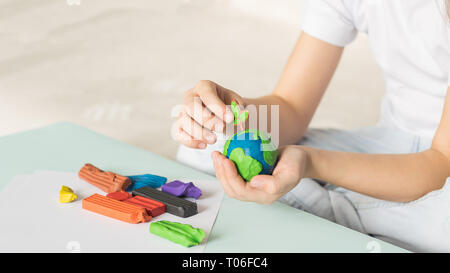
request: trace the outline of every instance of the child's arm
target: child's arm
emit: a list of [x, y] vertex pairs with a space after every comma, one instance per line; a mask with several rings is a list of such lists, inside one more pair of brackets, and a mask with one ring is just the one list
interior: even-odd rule
[[340, 152], [327, 151], [305, 147], [311, 161], [310, 167], [307, 168], [306, 176], [321, 180], [381, 199], [402, 202], [414, 200], [433, 190], [439, 189], [444, 185], [446, 178], [450, 176], [450, 87], [447, 92], [444, 110], [439, 127], [434, 137], [431, 148], [420, 153], [393, 155], [376, 155]]
[[[335, 71], [341, 57], [344, 48], [335, 46], [313, 37], [306, 33], [302, 33], [287, 63], [276, 87], [270, 96], [254, 99], [244, 99], [245, 105], [279, 105], [279, 129], [280, 145], [294, 144], [298, 143], [305, 133], [323, 95]], [[270, 127], [271, 123], [267, 121], [268, 131], [272, 132]], [[270, 121], [270, 112], [267, 120]]]
[[[257, 105], [268, 105], [269, 110], [271, 105], [279, 105], [280, 112], [279, 117], [280, 122], [279, 126], [280, 145], [297, 143], [302, 137], [339, 62], [343, 48], [332, 45], [315, 38], [305, 33], [302, 33], [274, 91], [271, 95], [254, 99], [242, 98], [236, 93], [209, 81], [201, 81], [192, 89], [186, 92], [184, 99], [184, 110], [175, 123], [172, 131], [174, 138], [189, 147], [203, 149], [208, 144], [216, 143], [216, 136], [212, 133], [222, 131], [225, 126], [224, 121], [230, 122], [234, 117], [227, 106], [234, 100], [245, 106], [250, 104]], [[271, 131], [269, 121], [267, 130]], [[270, 121], [270, 110], [268, 120]], [[229, 114], [229, 119], [225, 118]]]
[[308, 177], [325, 181], [364, 194], [381, 199], [400, 202], [406, 202], [414, 200], [433, 190], [441, 188], [450, 174], [450, 87], [447, 94], [443, 113], [439, 127], [434, 137], [431, 148], [423, 152], [418, 153], [393, 155], [381, 154], [377, 155], [341, 152], [322, 150], [309, 147], [292, 145], [282, 149], [280, 158], [272, 176], [264, 175], [255, 176], [249, 183], [245, 183], [237, 174], [234, 164], [220, 153], [214, 152], [213, 157], [217, 175], [227, 193], [233, 197], [238, 199], [263, 203], [270, 203], [275, 201], [294, 187], [301, 178]]

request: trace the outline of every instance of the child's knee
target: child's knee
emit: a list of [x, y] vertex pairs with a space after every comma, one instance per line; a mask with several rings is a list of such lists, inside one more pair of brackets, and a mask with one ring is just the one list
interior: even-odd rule
[[399, 203], [383, 201], [380, 200], [376, 202], [368, 199], [368, 202], [358, 202], [356, 205], [364, 225], [369, 233], [374, 234], [375, 237], [387, 238], [391, 242], [399, 246], [413, 251], [426, 252], [450, 252], [450, 240], [446, 239], [450, 237], [450, 213], [447, 208], [450, 207], [450, 177], [442, 189], [431, 192], [419, 199], [408, 203]]

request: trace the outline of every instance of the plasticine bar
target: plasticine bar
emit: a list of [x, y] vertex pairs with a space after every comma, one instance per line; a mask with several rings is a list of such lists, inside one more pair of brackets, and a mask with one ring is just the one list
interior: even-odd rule
[[140, 175], [128, 176], [132, 184], [128, 187], [127, 191], [131, 192], [132, 191], [139, 188], [146, 186], [149, 186], [153, 188], [158, 188], [160, 187], [167, 182], [167, 178], [161, 176], [149, 174], [143, 174], [145, 175]]
[[119, 191], [121, 192], [115, 192], [107, 194], [106, 197], [121, 201], [141, 207], [145, 208], [147, 211], [147, 213], [153, 217], [155, 217], [164, 213], [166, 209], [164, 204], [160, 202], [144, 197], [140, 196], [137, 196], [133, 197], [132, 194], [124, 191]]
[[129, 204], [103, 196], [99, 194], [95, 194], [82, 200], [82, 208], [93, 212], [97, 213], [126, 222], [131, 223], [138, 223], [151, 221], [152, 217], [148, 215], [145, 209], [141, 207], [135, 205]]
[[195, 228], [190, 225], [167, 221], [158, 221], [150, 224], [150, 232], [154, 234], [169, 240], [175, 243], [188, 247], [199, 245], [205, 237], [205, 232], [199, 228]]
[[145, 208], [147, 211], [147, 213], [153, 217], [155, 217], [162, 214], [166, 212], [166, 207], [163, 203], [144, 197], [140, 196], [137, 196], [124, 200], [124, 202]]
[[79, 177], [82, 179], [108, 193], [124, 190], [132, 183], [129, 178], [110, 172], [105, 172], [92, 165], [88, 163], [83, 166], [83, 167], [79, 172]]
[[135, 196], [140, 196], [152, 199], [160, 202], [166, 205], [166, 211], [171, 214], [185, 218], [197, 214], [198, 212], [196, 203], [183, 199], [161, 191], [152, 188], [147, 186], [135, 190], [131, 193]]
[[114, 199], [120, 201], [124, 201], [130, 198], [132, 198], [132, 195], [129, 193], [124, 191], [121, 191], [117, 192], [108, 193], [106, 196], [106, 197]]
[[191, 197], [197, 199], [202, 195], [202, 191], [191, 182], [187, 183], [177, 180], [162, 185], [161, 190], [175, 196], [182, 197]]

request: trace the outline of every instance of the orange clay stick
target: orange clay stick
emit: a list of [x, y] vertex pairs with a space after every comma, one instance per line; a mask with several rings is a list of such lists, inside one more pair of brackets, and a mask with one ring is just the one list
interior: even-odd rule
[[95, 194], [82, 200], [82, 208], [93, 212], [119, 220], [126, 222], [135, 224], [149, 221], [153, 218], [147, 214], [146, 209], [139, 206], [134, 205], [123, 202], [98, 194]]
[[116, 174], [112, 172], [105, 172], [92, 165], [88, 163], [83, 166], [83, 167], [79, 172], [79, 176], [80, 178], [97, 187], [107, 193], [116, 192], [121, 190], [125, 190], [131, 183], [130, 178]]

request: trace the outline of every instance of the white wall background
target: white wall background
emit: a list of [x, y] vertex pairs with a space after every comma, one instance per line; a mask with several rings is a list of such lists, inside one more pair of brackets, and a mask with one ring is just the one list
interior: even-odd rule
[[[0, 136], [65, 120], [74, 122], [110, 136], [174, 159], [177, 144], [170, 138], [170, 127], [173, 120], [170, 114], [172, 106], [181, 102], [183, 93], [201, 79], [213, 80], [246, 96], [260, 96], [271, 91], [300, 32], [300, 23], [305, 1], [299, 0], [134, 0], [121, 1], [101, 0], [81, 0], [80, 5], [68, 5], [66, 0], [0, 0]], [[380, 99], [383, 93], [383, 84], [380, 73], [373, 60], [365, 36], [361, 36], [346, 49], [342, 62], [313, 121], [313, 126], [320, 127], [354, 128], [374, 124], [377, 119]]]

